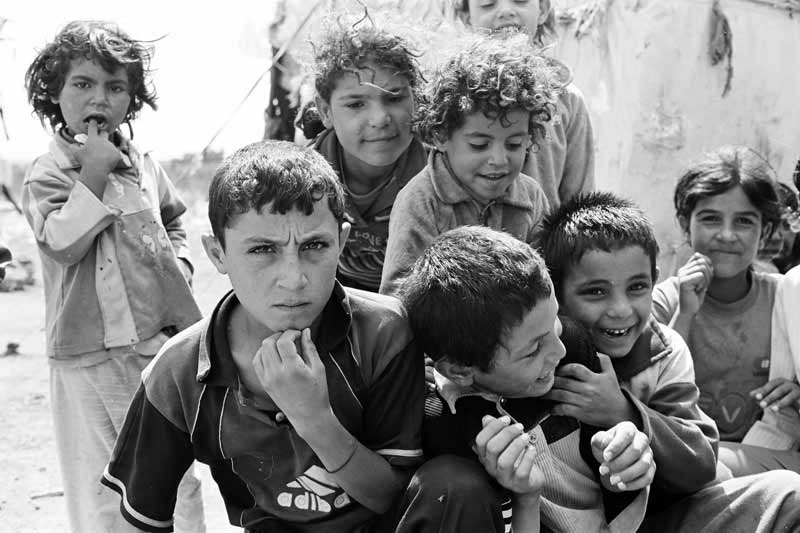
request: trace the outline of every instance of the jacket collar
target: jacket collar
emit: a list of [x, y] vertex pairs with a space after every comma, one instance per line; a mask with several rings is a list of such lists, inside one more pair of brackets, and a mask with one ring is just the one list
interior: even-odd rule
[[[228, 339], [228, 325], [232, 311], [240, 303], [232, 289], [218, 303], [201, 334], [198, 358], [197, 380], [214, 386], [238, 387], [238, 377], [239, 373], [232, 356]], [[350, 304], [345, 289], [336, 281], [333, 291], [325, 307], [317, 319], [319, 325], [313, 340], [320, 354], [332, 351], [344, 341], [348, 333], [352, 319]]]
[[671, 353], [673, 349], [669, 344], [658, 322], [651, 316], [643, 332], [634, 344], [630, 352], [625, 357], [611, 359], [619, 381], [627, 381], [644, 370]]

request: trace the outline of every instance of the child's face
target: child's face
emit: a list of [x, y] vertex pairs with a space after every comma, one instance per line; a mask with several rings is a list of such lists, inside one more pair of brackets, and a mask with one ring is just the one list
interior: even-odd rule
[[328, 103], [318, 98], [317, 104], [325, 126], [334, 129], [344, 151], [345, 162], [348, 168], [363, 166], [375, 168], [392, 166], [408, 147], [412, 141], [411, 121], [414, 105], [411, 89], [408, 79], [379, 66], [369, 65], [359, 71], [359, 76], [349, 73], [342, 75], [336, 82]]
[[737, 186], [721, 194], [704, 198], [698, 201], [688, 220], [683, 217], [679, 220], [683, 229], [687, 232], [691, 246], [695, 252], [699, 252], [709, 257], [713, 265], [715, 278], [728, 279], [744, 274], [756, 258], [765, 228], [762, 225], [760, 212], [750, 201], [741, 187]]
[[522, 109], [514, 109], [507, 114], [508, 124], [504, 124], [498, 119], [489, 118], [481, 112], [476, 112], [467, 116], [463, 125], [454, 131], [448, 140], [436, 143], [438, 149], [446, 153], [456, 178], [472, 197], [482, 204], [486, 204], [495, 199], [502, 196], [521, 171], [530, 139], [528, 132], [530, 113]]
[[316, 202], [313, 213], [306, 215], [295, 209], [283, 214], [271, 213], [269, 204], [259, 212], [252, 210], [235, 217], [230, 225], [225, 228], [225, 249], [212, 235], [203, 236], [203, 242], [207, 253], [219, 272], [227, 275], [254, 331], [266, 336], [289, 329], [301, 330], [310, 326], [323, 309], [332, 292], [338, 259], [350, 227], [346, 222], [340, 231], [337, 223], [327, 204], [327, 199]]
[[123, 67], [119, 67], [112, 73], [107, 72], [102, 66], [90, 59], [73, 59], [62, 89], [58, 96], [52, 99], [53, 103], [58, 104], [69, 130], [73, 135], [87, 132], [89, 119], [94, 118], [97, 122], [99, 130], [108, 133], [113, 133], [124, 120], [131, 102], [127, 72]]
[[588, 250], [578, 263], [566, 268], [562, 283], [561, 300], [561, 311], [576, 320], [589, 330], [597, 350], [613, 358], [625, 357], [645, 328], [651, 312], [653, 283], [650, 258], [641, 246], [628, 246], [611, 252], [599, 250]]
[[510, 398], [515, 397], [536, 397], [547, 393], [552, 387], [556, 365], [565, 356], [565, 349], [559, 337], [562, 329], [561, 324], [557, 316], [558, 305], [552, 290], [550, 297], [537, 303], [523, 318], [522, 322], [503, 335], [501, 345], [497, 347], [492, 365], [487, 373], [474, 369], [473, 382], [476, 387]]
[[540, 0], [468, 0], [469, 11], [468, 20], [469, 24], [475, 27], [497, 30], [510, 27], [518, 29], [531, 35], [535, 35], [539, 25], [545, 21], [539, 19], [543, 17], [540, 7]]

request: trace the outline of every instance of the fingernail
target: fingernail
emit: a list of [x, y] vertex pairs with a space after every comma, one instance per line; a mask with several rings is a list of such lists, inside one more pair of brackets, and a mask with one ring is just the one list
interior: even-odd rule
[[512, 426], [515, 428], [520, 430], [520, 431], [524, 430], [524, 426], [520, 423], [516, 423]]
[[599, 467], [599, 471], [601, 475], [605, 475], [609, 473], [609, 469], [606, 465], [602, 465]]
[[621, 484], [620, 478], [618, 475], [613, 475], [609, 478], [609, 482], [613, 485], [618, 485], [620, 482]]
[[626, 486], [626, 484], [625, 483], [620, 481], [617, 485], [616, 485], [618, 489], [623, 490], [625, 490]]
[[760, 407], [764, 408], [767, 407], [767, 403], [764, 401], [762, 401], [759, 403]]
[[522, 441], [527, 442], [529, 441], [529, 436], [527, 433], [523, 433], [516, 437]]
[[761, 393], [757, 393], [755, 396], [756, 399], [758, 400], [762, 400], [763, 397]]
[[773, 411], [778, 411], [779, 409], [778, 405], [776, 404], [774, 405], [771, 406], [771, 407]]
[[510, 424], [510, 417], [507, 415], [503, 415], [500, 419], [501, 422], [507, 425], [508, 424]]

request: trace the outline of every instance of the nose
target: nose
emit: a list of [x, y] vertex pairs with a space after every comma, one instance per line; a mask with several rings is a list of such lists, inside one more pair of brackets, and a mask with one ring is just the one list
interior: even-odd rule
[[614, 295], [607, 311], [608, 315], [615, 318], [625, 318], [629, 316], [632, 308], [628, 297], [620, 291], [620, 294]]
[[505, 0], [500, 0], [497, 5], [496, 18], [502, 21], [515, 21], [517, 18], [517, 13], [513, 6], [511, 1]]
[[282, 264], [280, 266], [278, 282], [278, 287], [291, 291], [297, 291], [304, 288], [308, 282], [308, 278], [304, 268], [299, 259], [298, 255], [295, 251], [294, 253], [284, 253]]
[[489, 164], [494, 167], [504, 167], [508, 162], [508, 153], [505, 147], [501, 144], [497, 143], [490, 152]]
[[382, 128], [388, 126], [391, 121], [391, 116], [383, 105], [375, 105], [371, 111], [370, 116], [370, 125], [377, 128]]
[[730, 222], [723, 222], [716, 236], [719, 240], [726, 241], [734, 240], [736, 237], [735, 233]]
[[102, 84], [97, 84], [94, 88], [92, 94], [92, 102], [94, 103], [107, 104], [109, 99], [108, 98], [108, 92], [105, 87], [102, 86]]

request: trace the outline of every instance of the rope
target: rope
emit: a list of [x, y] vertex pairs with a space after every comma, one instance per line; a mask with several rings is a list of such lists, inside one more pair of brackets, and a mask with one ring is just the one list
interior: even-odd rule
[[193, 157], [192, 165], [185, 170], [173, 183], [177, 183], [185, 178], [196, 170], [196, 165], [206, 154], [214, 142], [231, 121], [271, 69], [286, 52], [295, 39], [310, 20], [314, 13], [324, 0], [317, 0], [313, 7], [312, 7], [295, 30], [277, 52], [273, 55], [264, 71], [259, 76], [228, 117], [216, 131], [211, 138], [197, 156]]

